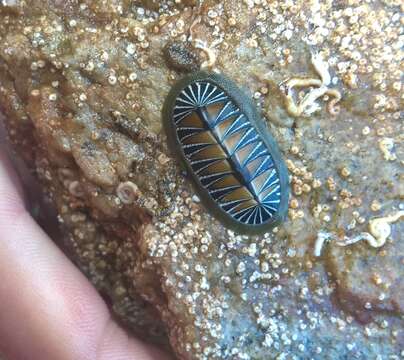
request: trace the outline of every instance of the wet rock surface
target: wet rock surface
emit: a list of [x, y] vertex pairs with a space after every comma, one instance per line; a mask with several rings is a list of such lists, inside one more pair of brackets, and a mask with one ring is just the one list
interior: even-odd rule
[[[6, 124], [13, 146], [38, 177], [47, 196], [54, 202], [70, 254], [108, 301], [120, 320], [136, 333], [166, 346], [169, 342], [179, 359], [346, 359], [399, 359], [403, 350], [403, 218], [382, 225], [391, 232], [383, 242], [371, 225], [374, 218], [384, 218], [403, 210], [403, 155], [400, 44], [401, 8], [395, 1], [375, 2], [325, 3], [248, 1], [161, 2], [93, 1], [0, 1], [0, 105], [6, 116]], [[292, 194], [287, 222], [263, 236], [241, 236], [225, 229], [199, 202], [188, 178], [180, 171], [175, 155], [168, 151], [161, 118], [161, 107], [170, 88], [182, 75], [179, 71], [193, 69], [196, 65], [227, 74], [255, 100], [286, 159], [291, 176]], [[178, 68], [167, 61], [167, 45], [183, 43], [174, 53], [174, 65], [184, 60], [185, 67]]]

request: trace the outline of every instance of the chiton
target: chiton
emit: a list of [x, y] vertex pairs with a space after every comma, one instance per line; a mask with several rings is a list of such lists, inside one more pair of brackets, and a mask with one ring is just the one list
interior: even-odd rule
[[179, 81], [170, 91], [163, 108], [163, 116], [169, 144], [174, 152], [178, 154], [194, 182], [198, 193], [208, 210], [228, 227], [240, 233], [259, 233], [267, 231], [284, 219], [287, 213], [289, 188], [287, 169], [277, 145], [263, 121], [259, 117], [252, 100], [240, 90], [233, 81], [222, 75], [203, 72], [198, 72]]

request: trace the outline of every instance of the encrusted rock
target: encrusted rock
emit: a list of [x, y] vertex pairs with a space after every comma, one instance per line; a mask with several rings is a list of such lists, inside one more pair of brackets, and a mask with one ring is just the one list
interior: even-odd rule
[[[395, 358], [403, 347], [403, 219], [389, 223], [389, 233], [381, 247], [373, 247], [364, 241], [339, 247], [338, 243], [368, 231], [372, 220], [403, 212], [403, 178], [399, 170], [404, 155], [400, 101], [402, 83], [399, 4], [394, 1], [379, 3], [237, 1], [157, 1], [89, 0], [85, 2], [46, 0], [0, 1], [0, 106], [6, 115], [6, 125], [15, 148], [39, 178], [47, 195], [53, 200], [74, 259], [111, 304], [112, 310], [138, 335], [172, 347], [179, 359], [347, 359]], [[168, 151], [161, 118], [162, 104], [171, 87], [182, 75], [177, 71], [192, 71], [200, 65], [231, 77], [262, 109], [263, 121], [269, 126], [287, 161], [293, 193], [288, 220], [263, 236], [240, 236], [213, 219], [196, 198], [189, 180], [180, 169], [176, 155]], [[293, 87], [293, 99], [281, 86], [303, 78], [307, 88]], [[333, 234], [333, 240], [317, 243], [318, 234]], [[164, 47], [170, 46], [171, 61], [164, 62]], [[292, 117], [285, 104], [297, 108]], [[194, 55], [196, 50], [203, 61], [201, 65]]]

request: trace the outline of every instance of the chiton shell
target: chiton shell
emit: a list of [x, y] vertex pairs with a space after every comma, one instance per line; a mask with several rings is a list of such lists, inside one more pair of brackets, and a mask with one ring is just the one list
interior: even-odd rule
[[229, 79], [222, 75], [203, 72], [198, 72], [181, 80], [171, 89], [163, 108], [164, 125], [167, 133], [169, 144], [174, 152], [178, 154], [194, 182], [198, 193], [208, 210], [228, 227], [240, 233], [259, 233], [267, 231], [284, 219], [287, 214], [289, 187], [287, 170], [276, 143], [256, 111], [253, 102]]

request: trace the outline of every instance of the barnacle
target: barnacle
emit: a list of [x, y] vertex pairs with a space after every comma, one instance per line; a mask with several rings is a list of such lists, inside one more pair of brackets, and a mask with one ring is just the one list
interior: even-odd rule
[[84, 194], [83, 186], [82, 185], [79, 181], [76, 180], [69, 183], [68, 189], [70, 193], [71, 194], [76, 197], [82, 197]]
[[122, 203], [126, 204], [130, 204], [132, 203], [139, 197], [140, 193], [139, 189], [138, 189], [137, 185], [130, 181], [128, 181], [121, 183], [117, 188], [117, 194]]

